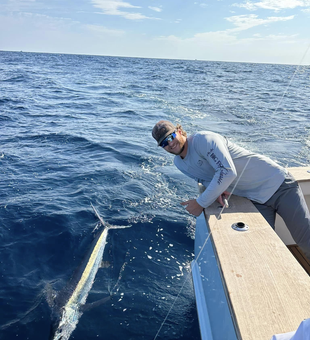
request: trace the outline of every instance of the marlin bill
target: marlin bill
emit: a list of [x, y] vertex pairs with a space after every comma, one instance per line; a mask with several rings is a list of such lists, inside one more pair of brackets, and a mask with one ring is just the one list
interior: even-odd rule
[[[89, 308], [86, 302], [89, 293], [92, 287], [95, 277], [100, 266], [107, 241], [108, 231], [111, 229], [123, 229], [131, 226], [113, 226], [105, 223], [93, 205], [91, 205], [103, 228], [98, 233], [91, 246], [81, 265], [76, 271], [64, 289], [57, 294], [49, 292], [48, 302], [57, 318], [57, 322], [53, 326], [50, 338], [52, 340], [68, 340], [78, 323], [79, 319], [83, 313], [83, 311]], [[107, 301], [111, 295], [91, 304], [91, 307], [98, 305]]]

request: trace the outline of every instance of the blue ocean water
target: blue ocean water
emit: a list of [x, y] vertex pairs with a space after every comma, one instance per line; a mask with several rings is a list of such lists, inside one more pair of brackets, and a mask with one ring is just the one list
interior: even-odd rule
[[196, 185], [177, 171], [173, 165], [173, 157], [157, 147], [151, 135], [152, 126], [160, 119], [167, 119], [181, 124], [189, 134], [199, 130], [210, 130], [221, 133], [243, 146], [271, 157], [284, 166], [308, 165], [310, 161], [310, 108], [309, 101], [310, 67], [304, 66], [129, 58], [94, 56], [6, 52], [0, 53], [0, 263], [0, 339], [48, 339], [51, 325], [51, 311], [46, 301], [45, 290], [48, 284], [56, 290], [63, 288], [89, 248], [97, 221], [90, 205], [91, 201], [105, 220], [112, 224], [121, 225], [132, 224], [131, 229], [111, 230], [104, 258], [111, 266], [99, 270], [89, 297], [90, 302], [104, 297], [120, 278], [117, 292], [109, 302], [84, 313], [71, 339], [173, 339], [196, 340], [200, 339], [194, 295], [190, 274], [190, 264], [193, 258], [195, 218], [187, 214], [179, 202], [197, 196]]

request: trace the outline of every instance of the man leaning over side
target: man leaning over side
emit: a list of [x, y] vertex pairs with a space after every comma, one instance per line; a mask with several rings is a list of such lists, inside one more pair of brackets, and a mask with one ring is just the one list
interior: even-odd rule
[[153, 127], [152, 136], [164, 150], [174, 155], [174, 163], [181, 172], [205, 186], [206, 190], [196, 199], [192, 199], [181, 203], [191, 215], [199, 216], [203, 210], [217, 200], [223, 205], [223, 196], [227, 197], [234, 187], [234, 194], [250, 199], [274, 230], [276, 213], [282, 217], [295, 241], [301, 248], [310, 261], [310, 215], [300, 187], [291, 174], [285, 169], [269, 158], [259, 154], [254, 153], [236, 145], [220, 134], [208, 131], [201, 131], [188, 136], [179, 124], [175, 125], [168, 121], [162, 119]]

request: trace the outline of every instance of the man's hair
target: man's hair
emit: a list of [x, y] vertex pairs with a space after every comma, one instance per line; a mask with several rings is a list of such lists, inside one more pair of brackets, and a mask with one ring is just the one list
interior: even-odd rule
[[187, 137], [187, 135], [186, 130], [185, 132], [180, 124], [177, 124], [176, 126], [176, 130], [180, 130], [181, 131], [181, 135], [184, 135], [182, 136]]

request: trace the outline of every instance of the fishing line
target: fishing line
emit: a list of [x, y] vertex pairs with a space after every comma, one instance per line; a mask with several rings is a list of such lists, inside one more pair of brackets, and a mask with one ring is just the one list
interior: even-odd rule
[[[154, 340], [156, 340], [156, 339], [165, 323], [172, 310], [184, 287], [186, 282], [187, 282], [191, 273], [191, 269], [187, 274], [183, 283], [179, 291], [170, 308], [159, 329], [154, 338]], [[250, 157], [244, 167], [230, 194], [227, 199], [228, 203], [234, 191], [250, 161], [252, 157]], [[193, 262], [197, 262], [209, 239], [212, 233], [211, 229], [208, 235], [208, 236], [205, 240], [197, 256], [196, 257], [193, 261]], [[224, 204], [217, 218], [219, 220], [222, 213], [226, 208]], [[215, 229], [216, 227], [218, 222], [217, 220], [214, 226]]]
[[[190, 270], [187, 274], [183, 283], [179, 291], [179, 292], [173, 302], [166, 316], [160, 326], [154, 338], [154, 340], [156, 340], [160, 332], [172, 310], [184, 287], [186, 282], [187, 282], [191, 273], [191, 268]], [[230, 194], [227, 199], [228, 203], [229, 203], [231, 197], [234, 191], [250, 161], [252, 157], [249, 157], [249, 158], [242, 171], [233, 188]], [[194, 260], [192, 261], [197, 263], [197, 262], [209, 239], [212, 233], [211, 229], [208, 235], [208, 236], [205, 240], [198, 254]], [[220, 219], [221, 215], [226, 208], [224, 204], [217, 218], [217, 220], [214, 226], [215, 229]]]
[[[185, 285], [187, 282], [191, 274], [191, 268], [188, 273], [187, 273], [184, 281], [180, 289], [171, 306], [159, 328], [153, 340], [156, 340], [162, 328], [166, 322], [175, 304], [183, 290]], [[212, 232], [210, 231], [208, 236], [205, 240], [203, 245], [196, 259], [192, 260], [195, 262], [198, 260], [202, 252], [210, 237]], [[218, 222], [216, 221], [215, 226], [215, 228]], [[231, 196], [231, 193], [228, 199], [228, 201]]]
[[[124, 262], [122, 265], [120, 270], [118, 276], [116, 283], [114, 284], [112, 290], [109, 286], [108, 290], [110, 294], [110, 296], [114, 295], [119, 291], [120, 287], [120, 282], [123, 276], [123, 273], [129, 261], [130, 255], [130, 250], [129, 248], [126, 252]], [[113, 246], [113, 241], [112, 239], [111, 246]], [[114, 260], [113, 262], [113, 268], [114, 266]], [[113, 255], [113, 252], [112, 253]]]
[[[162, 328], [166, 322], [176, 302], [183, 290], [185, 285], [187, 282], [191, 274], [191, 268], [188, 273], [187, 273], [184, 281], [180, 289], [171, 306], [159, 328], [153, 340], [156, 340]], [[202, 252], [210, 237], [212, 233], [210, 230], [208, 237], [205, 240], [203, 245], [200, 250], [198, 256], [197, 254], [197, 258], [193, 260], [193, 262], [197, 262]], [[214, 226], [215, 228], [218, 222], [217, 220]], [[230, 194], [229, 198], [231, 196]]]
[[[241, 173], [232, 190], [228, 197], [228, 199], [227, 200], [229, 204], [229, 201], [236, 187], [240, 180], [252, 157], [253, 156], [250, 156]], [[217, 218], [219, 220], [221, 217], [222, 212], [226, 209], [225, 203], [221, 210]]]
[[[127, 264], [127, 262], [124, 262], [124, 263], [121, 268], [119, 274], [117, 281], [112, 289], [111, 288], [110, 295], [116, 294], [118, 292], [119, 288], [119, 284], [121, 279], [122, 279], [122, 275]], [[115, 293], [114, 291], [115, 289]]]
[[175, 298], [168, 312], [161, 325], [154, 338], [154, 340], [156, 340], [156, 339], [160, 332], [167, 319], [171, 312], [171, 311], [173, 308], [183, 289], [189, 277], [190, 273], [191, 272], [189, 272], [186, 277], [177, 296]]
[[[169, 316], [173, 308], [183, 289], [191, 274], [191, 268], [190, 270], [187, 274], [183, 283], [179, 291], [179, 292], [173, 302], [167, 314], [159, 328], [159, 329], [154, 338], [154, 340], [156, 340], [156, 339]], [[229, 203], [231, 196], [232, 196], [235, 189], [243, 175], [243, 174], [249, 163], [252, 157], [253, 156], [250, 156], [235, 184], [230, 194], [227, 199], [228, 203]], [[212, 231], [210, 230], [208, 235], [205, 240], [197, 256], [196, 257], [193, 261], [194, 263], [198, 263], [199, 258], [212, 234]], [[217, 226], [218, 222], [220, 219], [221, 215], [226, 208], [224, 204], [221, 210], [218, 216], [217, 215], [217, 220], [215, 224], [214, 225], [214, 230]], [[202, 211], [205, 212], [205, 209]]]
[[[159, 328], [159, 329], [154, 338], [154, 340], [157, 338], [163, 326], [167, 320], [171, 312], [185, 285], [191, 273], [191, 269], [190, 269], [182, 285], [167, 314]], [[299, 69], [299, 68], [307, 54], [309, 49], [310, 49], [310, 42], [303, 56], [292, 77], [288, 85], [279, 101], [277, 106], [274, 111], [275, 113], [278, 109], [294, 79]], [[250, 161], [252, 157], [250, 156], [242, 171], [231, 192], [227, 199], [229, 203], [229, 201], [235, 189]], [[204, 243], [195, 259], [192, 261], [197, 263], [197, 262], [209, 239], [211, 236], [212, 232], [211, 229], [207, 237], [204, 242]], [[226, 208], [224, 204], [221, 210], [214, 225], [214, 228], [216, 228], [221, 215]]]
[[[250, 157], [244, 167], [241, 173], [232, 190], [227, 199], [228, 203], [229, 203], [231, 197], [234, 191], [242, 176], [252, 157]], [[197, 256], [197, 257], [192, 261], [197, 262], [200, 257], [201, 254], [206, 244], [212, 233], [211, 229], [209, 233], [209, 234], [199, 252]], [[221, 216], [221, 215], [223, 212], [227, 207], [224, 205], [221, 210], [218, 216], [217, 215], [217, 220], [220, 220]], [[217, 221], [214, 226], [215, 228], [217, 224]], [[205, 209], [204, 210], [205, 212]]]
[[310, 47], [310, 42], [299, 64], [295, 70], [295, 71], [291, 79], [278, 103], [275, 110], [274, 109], [274, 113], [276, 113], [286, 94], [294, 79], [297, 73], [307, 54]]

